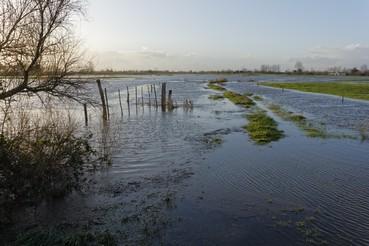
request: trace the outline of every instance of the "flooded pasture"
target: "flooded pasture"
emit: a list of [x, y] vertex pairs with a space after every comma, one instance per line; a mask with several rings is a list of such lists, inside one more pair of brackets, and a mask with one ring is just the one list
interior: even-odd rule
[[[207, 81], [217, 77], [213, 75], [177, 75], [172, 76], [148, 76], [102, 79], [103, 85], [108, 91], [111, 117], [107, 125], [101, 125], [99, 112], [94, 112], [90, 109], [89, 126], [80, 129], [94, 134], [95, 145], [107, 152], [111, 164], [88, 177], [88, 181], [81, 191], [76, 192], [63, 199], [45, 202], [39, 205], [20, 209], [14, 212], [14, 224], [2, 229], [1, 236], [5, 240], [9, 234], [42, 229], [89, 232], [110, 232], [120, 245], [369, 245], [369, 179], [368, 142], [356, 140], [358, 126], [369, 119], [369, 106], [367, 102], [346, 99], [343, 105], [339, 97], [279, 90], [258, 85], [260, 81], [301, 81], [302, 77], [262, 76], [229, 76], [225, 88], [241, 93], [252, 93], [263, 98], [258, 104], [264, 108], [270, 103], [275, 103], [323, 124], [330, 131], [341, 131], [353, 134], [353, 138], [332, 139], [308, 138], [293, 123], [285, 121], [269, 111], [287, 136], [277, 142], [262, 146], [254, 144], [242, 128], [247, 122], [245, 116], [250, 110], [234, 105], [228, 100], [211, 100], [208, 96], [220, 93], [206, 88]], [[163, 112], [152, 105], [134, 104], [135, 86], [138, 86], [139, 99], [143, 87], [144, 101], [148, 102], [148, 85], [167, 82], [167, 88], [173, 90], [173, 98], [179, 105], [187, 99], [193, 100], [193, 109], [178, 107], [172, 112]], [[327, 81], [338, 80], [333, 77], [305, 77], [304, 81]], [[126, 86], [130, 89], [131, 104], [129, 113], [126, 102]], [[122, 91], [123, 117], [120, 112], [118, 89]], [[75, 107], [79, 121], [84, 123], [82, 109]], [[151, 93], [151, 104], [155, 104]], [[90, 87], [95, 90], [94, 84]]]

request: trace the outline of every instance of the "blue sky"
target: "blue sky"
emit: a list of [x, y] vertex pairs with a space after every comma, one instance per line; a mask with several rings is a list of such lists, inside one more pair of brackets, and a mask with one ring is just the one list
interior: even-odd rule
[[131, 69], [160, 69], [183, 70], [256, 68], [263, 64], [280, 64], [285, 68], [292, 68], [296, 60], [301, 60], [307, 68], [324, 68], [332, 66], [359, 66], [369, 62], [369, 0], [354, 0], [350, 1], [336, 0], [279, 0], [196, 0], [89, 0], [88, 20], [81, 23], [79, 30], [85, 45], [91, 53], [98, 68]]

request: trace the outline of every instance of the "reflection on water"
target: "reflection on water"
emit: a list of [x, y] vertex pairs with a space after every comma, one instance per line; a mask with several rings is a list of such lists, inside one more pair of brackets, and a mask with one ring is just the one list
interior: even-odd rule
[[[106, 127], [101, 127], [100, 112], [90, 111], [90, 125], [83, 130], [93, 132], [96, 146], [101, 146], [111, 159], [111, 165], [93, 175], [83, 191], [75, 193], [63, 200], [46, 203], [26, 211], [19, 211], [16, 216], [18, 222], [15, 227], [25, 229], [34, 225], [55, 226], [77, 230], [101, 231], [110, 230], [121, 244], [208, 245], [342, 245], [369, 245], [369, 179], [368, 144], [346, 139], [324, 140], [307, 138], [291, 123], [280, 121], [280, 128], [286, 132], [287, 138], [268, 146], [257, 146], [251, 142], [241, 128], [246, 122], [245, 116], [246, 110], [233, 105], [226, 100], [214, 101], [208, 99], [209, 95], [217, 93], [206, 89], [203, 82], [217, 76], [199, 75], [172, 76], [150, 76], [138, 78], [111, 79], [102, 83], [109, 93], [111, 119]], [[333, 106], [335, 98], [288, 92], [283, 98], [277, 90], [256, 86], [256, 84], [236, 81], [269, 80], [274, 78], [231, 76], [227, 87], [239, 91], [253, 92], [318, 118], [327, 113], [327, 123], [336, 126], [351, 128], [357, 119], [365, 119], [364, 115], [369, 109], [368, 104], [350, 101], [343, 107]], [[120, 112], [118, 91], [130, 87], [134, 96], [134, 86], [157, 84], [167, 81], [169, 89], [173, 89], [173, 98], [179, 102], [190, 98], [194, 103], [194, 110], [179, 108], [171, 112], [163, 112], [147, 105], [136, 107], [133, 98], [129, 118], [127, 104], [123, 102], [123, 118]], [[82, 108], [75, 106], [76, 117], [83, 123]], [[224, 140], [214, 145], [207, 138], [214, 136], [220, 137]], [[318, 103], [325, 106], [318, 111]], [[146, 102], [149, 95], [143, 95]], [[122, 102], [126, 100], [124, 92]]]

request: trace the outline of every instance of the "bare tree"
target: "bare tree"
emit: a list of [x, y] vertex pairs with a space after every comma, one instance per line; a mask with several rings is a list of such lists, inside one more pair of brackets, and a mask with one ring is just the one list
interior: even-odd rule
[[85, 99], [85, 95], [82, 91], [84, 82], [79, 80], [68, 79], [68, 75], [75, 70], [79, 63], [81, 56], [79, 49], [79, 43], [75, 40], [72, 29], [73, 19], [83, 14], [84, 7], [83, 0], [1, 0], [0, 5], [0, 71], [5, 77], [1, 80], [0, 93], [0, 100], [6, 100], [16, 95], [25, 95], [32, 96], [36, 95], [40, 97], [45, 94], [61, 98], [69, 98], [81, 101]]

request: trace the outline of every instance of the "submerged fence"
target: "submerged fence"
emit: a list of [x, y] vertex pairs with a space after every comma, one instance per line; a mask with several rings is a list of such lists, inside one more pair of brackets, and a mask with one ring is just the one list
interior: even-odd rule
[[[125, 116], [124, 112], [125, 105], [127, 110], [127, 116], [130, 117], [132, 110], [132, 106], [134, 106], [137, 115], [137, 113], [140, 107], [144, 112], [144, 108], [147, 107], [151, 110], [153, 108], [158, 111], [159, 109], [163, 112], [169, 112], [179, 107], [182, 107], [187, 110], [191, 110], [193, 107], [193, 102], [189, 99], [185, 99], [182, 103], [178, 104], [176, 100], [174, 100], [173, 95], [173, 90], [167, 90], [167, 84], [168, 83], [164, 82], [159, 85], [153, 84], [149, 84], [138, 86], [126, 86], [126, 94], [123, 89], [122, 91], [119, 87], [116, 92], [118, 96], [118, 101], [120, 112], [121, 117]], [[102, 120], [107, 121], [111, 118], [110, 109], [111, 105], [109, 105], [109, 96], [107, 88], [104, 88], [100, 79], [96, 81], [100, 97], [102, 113]], [[89, 122], [88, 117], [88, 113], [87, 104], [83, 104], [84, 110], [85, 124], [87, 127]], [[126, 105], [124, 103], [123, 97], [126, 96]], [[161, 91], [160, 96], [158, 91]], [[132, 105], [132, 100], [135, 103]]]

